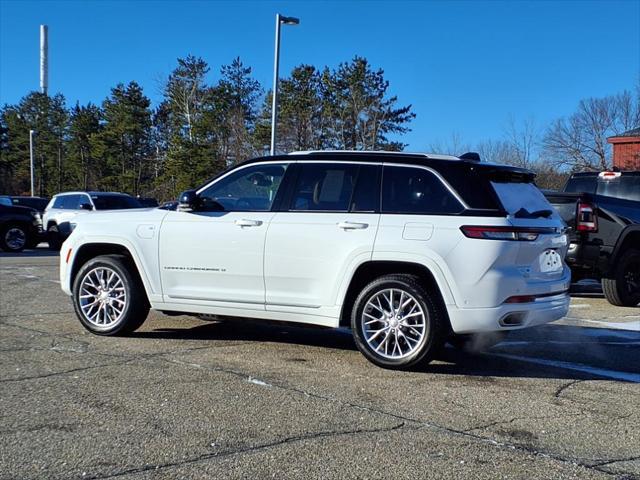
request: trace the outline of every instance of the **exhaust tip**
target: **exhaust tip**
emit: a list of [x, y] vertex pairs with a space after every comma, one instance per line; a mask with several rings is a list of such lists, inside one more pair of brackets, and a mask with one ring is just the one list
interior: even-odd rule
[[499, 324], [504, 327], [509, 327], [522, 326], [525, 322], [527, 314], [526, 312], [511, 312], [502, 317], [499, 321]]

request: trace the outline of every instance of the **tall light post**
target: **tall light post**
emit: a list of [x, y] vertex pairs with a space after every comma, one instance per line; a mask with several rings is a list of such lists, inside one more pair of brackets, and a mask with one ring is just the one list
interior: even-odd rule
[[35, 192], [34, 188], [35, 186], [34, 163], [34, 142], [33, 140], [35, 132], [34, 130], [29, 130], [29, 136], [30, 158], [30, 171], [31, 193], [31, 197], [35, 196]]
[[280, 39], [280, 29], [282, 24], [289, 25], [299, 25], [299, 18], [287, 17], [277, 14], [276, 17], [275, 45], [274, 68], [273, 88], [272, 99], [272, 108], [271, 135], [270, 154], [275, 155], [276, 137], [277, 115], [278, 80], [279, 61]]

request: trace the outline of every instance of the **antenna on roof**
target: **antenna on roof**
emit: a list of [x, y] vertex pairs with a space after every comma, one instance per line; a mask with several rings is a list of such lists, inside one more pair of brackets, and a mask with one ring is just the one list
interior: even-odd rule
[[476, 162], [480, 162], [481, 160], [480, 155], [476, 152], [467, 152], [463, 154], [458, 157], [463, 160], [467, 160]]

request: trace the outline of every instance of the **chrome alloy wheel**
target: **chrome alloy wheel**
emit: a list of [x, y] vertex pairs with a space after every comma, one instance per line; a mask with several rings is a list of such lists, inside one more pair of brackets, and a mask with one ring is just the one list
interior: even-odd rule
[[20, 228], [14, 227], [8, 229], [5, 234], [5, 244], [12, 250], [19, 250], [23, 248], [26, 243], [26, 233]]
[[361, 325], [364, 338], [373, 352], [385, 358], [392, 359], [402, 359], [416, 352], [424, 342], [426, 331], [426, 321], [423, 309], [414, 296], [401, 289], [385, 289], [374, 294], [365, 305], [361, 318]]
[[119, 274], [114, 270], [110, 268], [101, 266], [91, 270], [85, 275], [81, 282], [79, 292], [78, 303], [83, 314], [87, 321], [96, 326], [102, 328], [111, 326], [120, 319], [125, 309], [127, 300], [126, 293], [123, 281]]

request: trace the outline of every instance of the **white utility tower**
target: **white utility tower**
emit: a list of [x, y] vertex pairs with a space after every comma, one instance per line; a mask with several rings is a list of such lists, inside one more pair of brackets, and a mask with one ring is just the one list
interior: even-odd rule
[[41, 93], [47, 95], [48, 91], [48, 25], [40, 25], [40, 87]]

